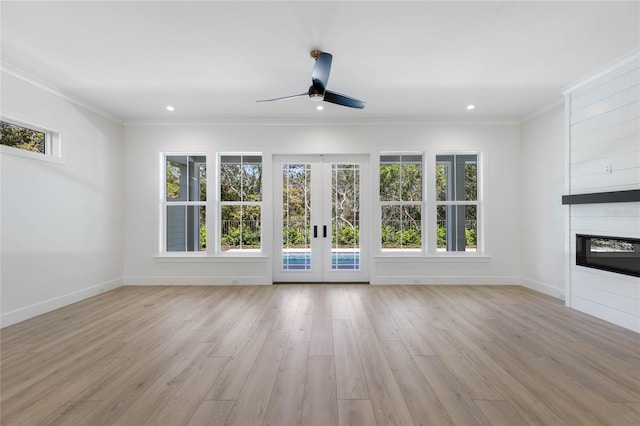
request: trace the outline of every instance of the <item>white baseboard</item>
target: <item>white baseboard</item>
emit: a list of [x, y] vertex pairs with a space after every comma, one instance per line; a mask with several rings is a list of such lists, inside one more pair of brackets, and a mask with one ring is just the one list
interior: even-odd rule
[[565, 300], [565, 295], [564, 282], [562, 288], [552, 286], [548, 284], [537, 281], [523, 277], [521, 277], [520, 282], [522, 286], [541, 293], [554, 297], [561, 300]]
[[141, 277], [124, 277], [124, 285], [213, 285], [272, 285], [271, 279], [266, 280], [266, 277], [258, 276], [249, 276], [245, 277], [241, 276], [226, 277], [216, 276], [194, 276], [190, 277], [182, 276], [147, 276]]
[[80, 290], [61, 296], [57, 297], [0, 315], [0, 327], [5, 327], [37, 316], [103, 293], [103, 292], [111, 290], [122, 286], [124, 282], [122, 278], [102, 283]]
[[371, 278], [371, 284], [382, 285], [391, 285], [395, 284], [400, 285], [519, 285], [521, 279], [516, 276], [427, 276], [379, 276]]

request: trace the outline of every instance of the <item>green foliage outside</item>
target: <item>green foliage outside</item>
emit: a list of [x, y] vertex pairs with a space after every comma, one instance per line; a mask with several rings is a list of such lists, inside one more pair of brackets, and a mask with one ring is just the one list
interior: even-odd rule
[[[465, 237], [466, 247], [473, 248], [477, 247], [477, 233], [476, 229], [471, 229], [467, 228], [465, 231]], [[446, 231], [445, 227], [437, 225], [437, 248], [446, 248]]]
[[[416, 202], [420, 205], [423, 197], [423, 175], [422, 164], [418, 162], [380, 163], [380, 200], [388, 203], [383, 209], [381, 236], [382, 248], [418, 248], [422, 247], [421, 224], [422, 207], [410, 204]], [[307, 165], [287, 165], [283, 171], [283, 243], [287, 248], [310, 247], [312, 226], [310, 222], [310, 177]], [[359, 172], [356, 166], [340, 165], [333, 170], [332, 187], [332, 246], [337, 247], [353, 247], [359, 245]], [[223, 226], [221, 238], [223, 249], [234, 248], [260, 248], [260, 206], [223, 205], [221, 210]], [[221, 200], [230, 203], [240, 201], [244, 202], [261, 201], [261, 164], [236, 164], [224, 163], [221, 168]], [[465, 200], [475, 200], [477, 196], [477, 167], [475, 163], [466, 163], [465, 168]], [[475, 207], [466, 207], [465, 211], [466, 233], [466, 247], [477, 246], [477, 237], [475, 227], [476, 214]], [[441, 201], [447, 200], [447, 171], [445, 165], [438, 163], [436, 169], [436, 198]], [[437, 248], [446, 248], [445, 207], [438, 207]]]
[[[332, 227], [332, 246], [337, 247], [357, 247], [359, 244], [359, 226], [353, 227], [344, 223], [336, 227]], [[283, 241], [287, 248], [306, 248], [310, 246], [309, 230], [307, 229], [296, 227], [283, 227]]]
[[388, 225], [383, 225], [381, 229], [381, 238], [382, 248], [399, 248], [412, 249], [421, 248], [422, 241], [419, 229], [415, 228], [407, 228], [401, 229]]
[[441, 226], [437, 226], [437, 248], [446, 248], [446, 231], [445, 227]]
[[45, 133], [20, 126], [4, 122], [0, 122], [0, 144], [3, 145], [25, 150], [45, 154]]
[[332, 232], [332, 245], [340, 247], [355, 247], [359, 246], [359, 226], [353, 226], [342, 224], [337, 227], [333, 227]]
[[221, 201], [228, 203], [221, 207], [221, 218], [222, 229], [220, 242], [223, 250], [236, 249], [256, 249], [261, 247], [261, 207], [257, 205], [241, 205], [241, 203], [262, 201], [262, 164], [253, 157], [253, 161], [247, 162], [244, 156], [232, 162], [223, 161], [220, 170], [220, 193]]
[[475, 247], [477, 246], [477, 242], [476, 229], [465, 229], [466, 245], [468, 247]]
[[[421, 162], [413, 161], [406, 162], [402, 161], [398, 162], [380, 163], [380, 201], [392, 203], [383, 207], [382, 212], [381, 242], [382, 248], [389, 249], [389, 248], [418, 249], [422, 247], [421, 226], [421, 209], [420, 205], [423, 198], [423, 170]], [[418, 205], [401, 204], [404, 202], [413, 202]]]
[[308, 247], [310, 243], [310, 233], [308, 229], [298, 227], [288, 226], [283, 227], [283, 244], [288, 248], [299, 248]]
[[166, 196], [167, 200], [179, 198], [180, 196], [180, 168], [169, 161], [167, 161], [166, 166]]
[[199, 233], [199, 246], [201, 251], [207, 250], [206, 249], [206, 228], [205, 224], [201, 224], [200, 226]]
[[260, 248], [260, 234], [259, 230], [253, 231], [248, 227], [240, 225], [228, 228], [221, 238], [221, 242], [222, 246], [237, 248], [241, 247], [245, 249], [250, 248]]

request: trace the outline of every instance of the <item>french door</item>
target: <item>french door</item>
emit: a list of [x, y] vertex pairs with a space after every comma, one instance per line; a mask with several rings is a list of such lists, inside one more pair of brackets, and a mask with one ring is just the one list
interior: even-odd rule
[[356, 282], [369, 281], [369, 226], [367, 209], [369, 205], [369, 156], [323, 155], [303, 155], [299, 156], [274, 156], [274, 163], [274, 209], [274, 282]]

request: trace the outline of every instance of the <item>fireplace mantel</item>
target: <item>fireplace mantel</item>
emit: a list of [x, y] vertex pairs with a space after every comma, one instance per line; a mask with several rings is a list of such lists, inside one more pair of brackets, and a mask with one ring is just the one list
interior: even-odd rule
[[562, 195], [562, 205], [585, 204], [608, 203], [640, 202], [640, 189], [635, 190], [630, 190], [582, 194], [570, 195]]

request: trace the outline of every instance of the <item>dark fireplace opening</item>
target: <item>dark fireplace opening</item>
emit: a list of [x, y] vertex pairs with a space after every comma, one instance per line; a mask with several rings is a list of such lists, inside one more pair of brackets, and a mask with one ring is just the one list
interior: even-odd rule
[[637, 277], [640, 277], [640, 239], [618, 237], [586, 235], [576, 234], [576, 264], [582, 266], [614, 272]]

